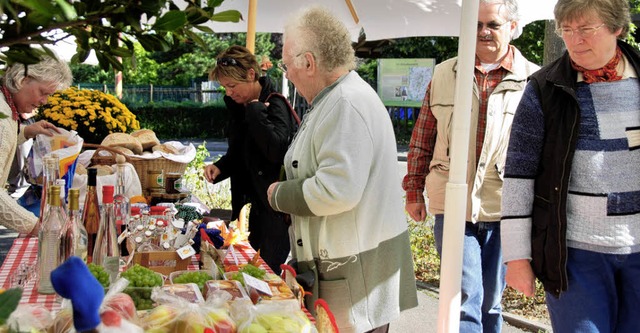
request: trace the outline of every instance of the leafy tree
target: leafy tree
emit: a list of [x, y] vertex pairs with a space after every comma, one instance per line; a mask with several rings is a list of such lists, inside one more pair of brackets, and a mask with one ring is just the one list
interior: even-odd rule
[[94, 50], [102, 69], [107, 70], [111, 68], [122, 70], [123, 66], [118, 57], [131, 58], [135, 53], [134, 41], [138, 41], [146, 51], [169, 51], [187, 39], [204, 47], [205, 45], [200, 38], [193, 30], [197, 29], [204, 32], [212, 33], [211, 28], [202, 25], [210, 20], [238, 22], [242, 15], [237, 11], [232, 10], [215, 13], [216, 8], [225, 0], [187, 1], [188, 6], [181, 11], [172, 0], [147, 0], [141, 1], [119, 0], [85, 0], [81, 1], [65, 0], [48, 1], [44, 0], [22, 0], [20, 1], [0, 1], [0, 32], [2, 36], [0, 48], [9, 48], [4, 51], [0, 64], [16, 62], [33, 63], [38, 61], [43, 51], [31, 46], [39, 45], [44, 47], [44, 52], [51, 52], [46, 46], [72, 36], [76, 37], [76, 54], [72, 60], [81, 63], [88, 57], [90, 50]]

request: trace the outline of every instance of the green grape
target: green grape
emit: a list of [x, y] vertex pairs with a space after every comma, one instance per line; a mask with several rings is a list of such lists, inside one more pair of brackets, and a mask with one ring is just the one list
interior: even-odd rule
[[182, 284], [191, 283], [195, 283], [202, 290], [204, 287], [206, 281], [212, 280], [211, 275], [206, 272], [202, 271], [194, 271], [192, 272], [186, 272], [178, 276], [172, 280], [175, 283]]
[[137, 310], [144, 310], [153, 308], [153, 302], [151, 298], [152, 287], [162, 286], [163, 280], [161, 276], [152, 270], [136, 264], [121, 274], [121, 276], [129, 280], [129, 287], [124, 290], [124, 292], [130, 295], [134, 301]]
[[104, 267], [97, 265], [93, 263], [89, 263], [87, 266], [92, 275], [93, 275], [104, 288], [108, 288], [110, 284], [109, 274], [105, 271]]

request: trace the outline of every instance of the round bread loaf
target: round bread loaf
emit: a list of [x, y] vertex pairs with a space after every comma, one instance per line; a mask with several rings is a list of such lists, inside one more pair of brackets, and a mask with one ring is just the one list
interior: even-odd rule
[[111, 166], [105, 165], [96, 165], [90, 168], [92, 168], [98, 169], [97, 170], [97, 176], [102, 176], [109, 175], [113, 174], [113, 170]]
[[137, 155], [141, 154], [143, 150], [142, 145], [138, 139], [129, 134], [125, 133], [112, 133], [106, 136], [100, 145], [111, 147], [124, 147], [130, 150]]
[[82, 175], [86, 175], [87, 173], [86, 167], [81, 163], [77, 163], [75, 171], [75, 174]]
[[125, 147], [118, 146], [111, 148], [125, 155], [134, 155], [133, 151]]
[[154, 152], [158, 151], [163, 152], [169, 154], [173, 154], [177, 155], [180, 154], [179, 150], [172, 146], [168, 144], [159, 144], [152, 147], [152, 151]]
[[132, 136], [137, 138], [140, 142], [142, 144], [143, 150], [148, 150], [152, 148], [154, 146], [160, 144], [160, 142], [156, 135], [152, 130], [148, 129], [141, 129], [135, 131], [131, 133]]

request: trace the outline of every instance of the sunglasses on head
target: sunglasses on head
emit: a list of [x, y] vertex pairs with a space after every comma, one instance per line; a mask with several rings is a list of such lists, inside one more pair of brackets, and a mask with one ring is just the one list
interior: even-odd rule
[[217, 64], [224, 66], [238, 66], [242, 67], [237, 60], [232, 58], [227, 57], [223, 57], [218, 59], [217, 60]]

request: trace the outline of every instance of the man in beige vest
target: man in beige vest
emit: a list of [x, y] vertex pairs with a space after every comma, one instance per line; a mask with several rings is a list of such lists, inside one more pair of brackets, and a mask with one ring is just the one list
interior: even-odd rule
[[[516, 48], [509, 43], [518, 30], [518, 9], [516, 0], [481, 0], [479, 9], [473, 94], [467, 180], [469, 186], [464, 243], [460, 332], [500, 332], [502, 326], [501, 299], [505, 284], [500, 241], [500, 232], [502, 176], [512, 119], [524, 89], [527, 77], [539, 67], [526, 60]], [[406, 192], [406, 210], [415, 221], [424, 221], [427, 213], [423, 192], [425, 188], [429, 199], [429, 212], [435, 216], [434, 232], [437, 250], [441, 254], [445, 190], [449, 175], [451, 131], [451, 123], [455, 100], [454, 90], [457, 73], [457, 58], [452, 58], [436, 66], [432, 80], [428, 88], [412, 134], [407, 164], [408, 172], [403, 181], [403, 187]]]

